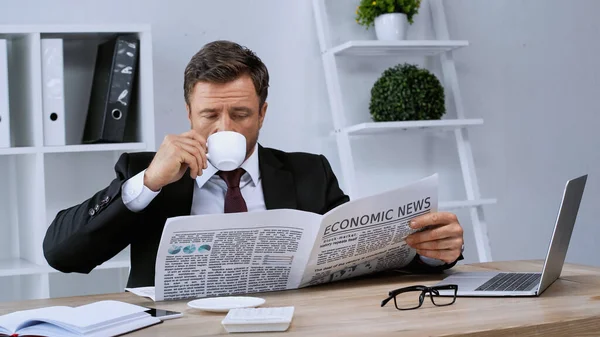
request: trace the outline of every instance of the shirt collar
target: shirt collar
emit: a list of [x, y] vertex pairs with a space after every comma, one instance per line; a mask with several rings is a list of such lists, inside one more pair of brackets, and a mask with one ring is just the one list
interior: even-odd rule
[[[258, 145], [255, 145], [254, 149], [250, 157], [245, 161], [244, 161], [240, 167], [244, 169], [249, 176], [253, 184], [257, 186], [259, 182], [260, 176], [258, 154]], [[219, 170], [210, 163], [210, 161], [207, 161], [207, 168], [203, 170], [203, 175], [196, 177], [196, 182], [199, 188], [202, 188], [205, 183], [214, 176]], [[243, 180], [246, 174], [245, 173], [242, 177]]]

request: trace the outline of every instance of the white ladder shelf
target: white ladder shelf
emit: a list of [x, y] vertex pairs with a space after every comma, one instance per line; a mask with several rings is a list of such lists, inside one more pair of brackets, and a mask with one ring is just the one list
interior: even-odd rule
[[[365, 40], [348, 41], [339, 45], [332, 46], [330, 42], [329, 22], [326, 10], [325, 0], [313, 0], [313, 6], [331, 111], [333, 119], [334, 130], [346, 192], [352, 199], [359, 196], [354, 162], [351, 145], [351, 137], [359, 135], [363, 136], [426, 129], [445, 130], [454, 132], [467, 200], [444, 202], [440, 202], [440, 210], [448, 210], [469, 207], [479, 262], [492, 261], [491, 252], [483, 206], [496, 203], [496, 199], [481, 199], [467, 127], [484, 124], [482, 119], [466, 119], [460, 93], [456, 70], [452, 53], [455, 49], [468, 46], [468, 41], [450, 40], [442, 0], [430, 0], [429, 3], [435, 40], [415, 40], [393, 41]], [[362, 57], [393, 56], [401, 57], [430, 56], [440, 57], [443, 78], [442, 82], [456, 113], [456, 119], [424, 121], [380, 122], [348, 125], [346, 116], [338, 72], [337, 55]], [[424, 12], [422, 4], [419, 16]]]

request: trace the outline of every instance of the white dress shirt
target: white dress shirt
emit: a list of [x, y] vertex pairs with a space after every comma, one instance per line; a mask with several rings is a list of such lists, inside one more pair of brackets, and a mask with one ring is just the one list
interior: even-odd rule
[[[194, 215], [224, 213], [224, 203], [227, 190], [227, 183], [217, 174], [218, 170], [209, 162], [207, 162], [207, 169], [203, 170], [203, 174], [196, 178], [196, 183], [194, 187], [192, 206], [190, 213]], [[242, 176], [240, 182], [240, 189], [247, 206], [248, 212], [266, 210], [259, 167], [258, 152], [257, 146], [255, 146], [253, 153], [241, 166], [246, 172]], [[155, 192], [146, 187], [143, 182], [145, 170], [126, 181], [122, 186], [122, 199], [127, 208], [134, 212], [138, 212], [147, 207], [160, 191]], [[442, 261], [421, 256], [421, 260], [431, 266], [437, 266], [445, 264]]]
[[[194, 215], [224, 213], [224, 203], [227, 190], [227, 183], [217, 174], [218, 170], [208, 161], [207, 166], [202, 175], [197, 177], [194, 188], [192, 206], [189, 214]], [[246, 172], [242, 176], [240, 180], [240, 189], [247, 206], [248, 212], [266, 210], [259, 167], [258, 154], [258, 147], [255, 146], [253, 153], [241, 166]], [[144, 170], [128, 180], [122, 185], [122, 199], [127, 208], [134, 212], [138, 212], [147, 207], [160, 191], [155, 192], [146, 187], [143, 183], [145, 170]]]

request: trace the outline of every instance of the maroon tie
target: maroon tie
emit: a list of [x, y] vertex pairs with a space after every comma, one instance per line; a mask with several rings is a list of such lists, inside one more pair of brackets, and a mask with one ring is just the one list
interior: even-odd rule
[[226, 213], [247, 212], [247, 207], [239, 186], [241, 177], [245, 172], [243, 168], [239, 168], [232, 171], [219, 171], [218, 174], [226, 183], [228, 187], [225, 198], [224, 207], [224, 212]]

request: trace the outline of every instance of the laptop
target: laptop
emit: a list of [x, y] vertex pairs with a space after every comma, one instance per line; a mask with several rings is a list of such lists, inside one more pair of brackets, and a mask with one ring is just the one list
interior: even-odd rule
[[[457, 296], [468, 296], [479, 297], [498, 296], [502, 297], [509, 296], [539, 296], [560, 276], [582, 197], [587, 178], [587, 174], [567, 182], [564, 190], [562, 200], [556, 220], [553, 234], [550, 243], [545, 262], [541, 273], [537, 272], [456, 272], [435, 285], [441, 285], [454, 284], [458, 285]], [[440, 296], [452, 296], [454, 291], [440, 291]]]

